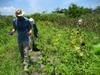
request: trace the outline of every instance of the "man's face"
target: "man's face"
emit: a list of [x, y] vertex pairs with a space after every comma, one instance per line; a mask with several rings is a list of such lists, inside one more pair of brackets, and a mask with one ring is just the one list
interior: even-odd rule
[[23, 18], [23, 16], [15, 16], [19, 19]]

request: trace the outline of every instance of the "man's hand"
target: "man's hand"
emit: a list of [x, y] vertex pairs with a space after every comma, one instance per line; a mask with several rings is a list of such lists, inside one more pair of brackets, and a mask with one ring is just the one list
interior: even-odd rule
[[33, 34], [30, 32], [28, 32], [28, 35], [31, 36]]
[[13, 32], [10, 32], [7, 34], [12, 36], [13, 34]]
[[28, 33], [29, 37], [30, 36], [32, 35], [32, 31], [31, 29]]
[[9, 35], [13, 35], [16, 30], [14, 29], [12, 29], [12, 31], [7, 34]]

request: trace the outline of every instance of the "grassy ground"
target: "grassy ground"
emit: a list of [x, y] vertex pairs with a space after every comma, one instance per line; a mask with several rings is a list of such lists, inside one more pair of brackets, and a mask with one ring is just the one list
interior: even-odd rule
[[41, 25], [39, 27], [40, 32], [40, 36], [38, 40], [37, 41], [38, 48], [41, 49], [41, 50], [43, 54], [43, 60], [42, 58], [41, 63], [45, 65], [45, 68], [40, 71], [40, 73], [44, 75], [49, 74], [47, 75], [52, 75], [52, 73], [55, 73], [57, 75], [90, 75], [94, 74], [95, 75], [99, 75], [99, 73], [100, 67], [99, 69], [100, 63], [100, 57], [99, 52], [100, 54], [100, 48], [99, 43], [100, 45], [100, 39], [99, 35], [98, 35], [94, 32], [89, 32], [83, 29], [70, 27], [60, 27], [56, 24], [54, 24], [50, 22], [41, 22], [37, 25]]
[[[31, 71], [36, 71], [36, 70], [42, 75], [99, 75], [100, 73], [100, 35], [94, 32], [79, 28], [71, 27], [67, 25], [68, 26], [60, 26], [56, 23], [54, 23], [46, 21], [38, 21], [37, 23], [39, 31], [39, 36], [37, 40], [35, 41], [37, 45], [38, 48], [42, 53], [43, 58], [38, 62], [33, 64], [31, 68]], [[0, 75], [22, 75], [23, 72], [21, 62], [16, 40], [15, 35], [12, 37], [8, 35], [7, 34], [11, 27], [7, 27], [0, 30], [0, 34], [3, 34], [1, 35], [0, 36]], [[41, 64], [45, 65], [44, 66], [42, 70], [38, 69], [41, 68], [37, 65]]]

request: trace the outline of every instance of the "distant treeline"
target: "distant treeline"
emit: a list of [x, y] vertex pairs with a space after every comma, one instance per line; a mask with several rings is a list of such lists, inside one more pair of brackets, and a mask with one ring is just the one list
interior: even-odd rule
[[93, 13], [100, 14], [100, 6], [98, 6], [94, 9], [90, 8], [86, 8], [79, 6], [78, 6], [75, 4], [71, 4], [68, 9], [65, 8], [63, 9], [58, 8], [52, 12], [55, 13], [64, 13], [65, 15], [69, 15], [71, 17], [79, 17], [88, 13]]

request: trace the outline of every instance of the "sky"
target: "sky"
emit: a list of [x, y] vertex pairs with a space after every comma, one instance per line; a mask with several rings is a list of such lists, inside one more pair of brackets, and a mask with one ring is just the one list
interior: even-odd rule
[[71, 4], [73, 3], [79, 5], [77, 6], [81, 6], [91, 8], [95, 8], [96, 6], [100, 6], [100, 0], [0, 0], [0, 13], [3, 15], [14, 15], [15, 10], [18, 9], [22, 9], [25, 13], [26, 14], [31, 14], [32, 13], [45, 11], [49, 12], [55, 10], [57, 8], [68, 8], [70, 5]]

